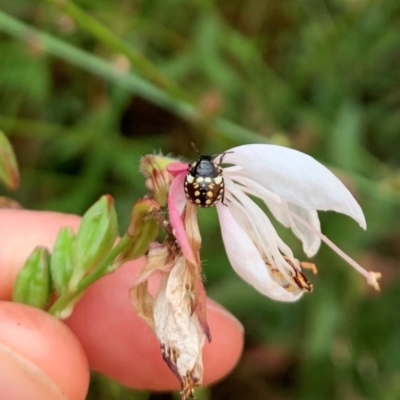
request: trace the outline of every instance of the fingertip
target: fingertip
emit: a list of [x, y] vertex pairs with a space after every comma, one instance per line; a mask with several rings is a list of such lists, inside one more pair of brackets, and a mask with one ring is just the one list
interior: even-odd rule
[[12, 292], [13, 285], [20, 270], [30, 254], [36, 246], [41, 245], [51, 249], [61, 227], [66, 226], [76, 229], [79, 225], [81, 218], [71, 215], [52, 212], [42, 212], [26, 210], [18, 210], [0, 209], [0, 218], [1, 222], [0, 229], [0, 300], [10, 300]]
[[221, 379], [229, 373], [236, 365], [239, 360], [243, 350], [244, 338], [244, 329], [241, 323], [230, 313], [223, 307], [212, 300], [208, 299], [207, 306], [207, 316], [212, 334], [212, 339], [211, 343], [206, 343], [203, 351], [204, 365], [204, 384], [209, 384]]
[[87, 360], [79, 343], [73, 334], [64, 324], [42, 311], [18, 303], [0, 302], [0, 319], [1, 323], [0, 336], [0, 398], [9, 400], [13, 399], [80, 400], [84, 400], [87, 392], [89, 381], [89, 372]]
[[[164, 390], [177, 390], [180, 384], [162, 360], [159, 344], [154, 335], [141, 319], [137, 318], [129, 299], [129, 289], [143, 264], [143, 259], [123, 266], [116, 272], [102, 279], [88, 289], [67, 324], [74, 330], [86, 352], [91, 367], [125, 385], [139, 389]], [[31, 337], [26, 346], [19, 347], [24, 342], [9, 334], [6, 345], [15, 344], [15, 352], [35, 365], [51, 366], [51, 360], [57, 357], [57, 365], [49, 370], [43, 369], [44, 375], [49, 377], [68, 394], [68, 399], [83, 399], [86, 392], [89, 378], [86, 358], [76, 339], [63, 324], [43, 312], [22, 305], [0, 302], [0, 345], [4, 343], [4, 332], [25, 332], [24, 337]], [[59, 230], [63, 225], [75, 229], [79, 226], [80, 218], [72, 215], [44, 212], [35, 212], [24, 210], [0, 210], [0, 240], [2, 244], [0, 251], [0, 299], [10, 299], [12, 287], [19, 270], [30, 253], [38, 245], [44, 245], [51, 248]], [[206, 344], [204, 351], [205, 383], [208, 384], [220, 379], [236, 365], [243, 347], [243, 330], [237, 320], [214, 302], [208, 302], [208, 319], [213, 338], [211, 344]], [[6, 376], [7, 368], [16, 368], [15, 357], [11, 354], [5, 354], [3, 363], [0, 356], [0, 392], [0, 398], [14, 399], [1, 394], [8, 387], [1, 377]], [[52, 327], [57, 331], [63, 332], [61, 325], [75, 341], [75, 345], [70, 337], [64, 345], [60, 340], [56, 340]], [[46, 345], [50, 346], [43, 356], [32, 350], [36, 348], [46, 349]], [[15, 318], [23, 321], [21, 326], [15, 326]], [[45, 336], [51, 337], [50, 342], [42, 341]], [[37, 327], [33, 321], [41, 321]], [[59, 354], [60, 347], [66, 350]], [[44, 326], [40, 328], [43, 321], [47, 321]], [[64, 332], [60, 338], [68, 335]], [[15, 381], [13, 385], [21, 386]], [[28, 309], [33, 311], [20, 311]]]
[[[160, 350], [160, 345], [148, 326], [137, 316], [129, 299], [129, 289], [143, 264], [144, 260], [139, 260], [124, 265], [114, 273], [103, 278], [90, 287], [76, 307], [70, 319], [66, 322], [76, 334], [80, 340], [88, 357], [91, 368], [129, 387], [151, 390], [179, 390], [179, 382], [163, 361]], [[208, 384], [220, 379], [232, 370], [239, 358], [243, 347], [243, 329], [239, 322], [227, 311], [214, 302], [210, 301], [206, 304], [208, 309], [207, 316], [213, 338], [211, 343], [206, 345], [204, 349], [204, 367], [205, 373], [204, 382]]]

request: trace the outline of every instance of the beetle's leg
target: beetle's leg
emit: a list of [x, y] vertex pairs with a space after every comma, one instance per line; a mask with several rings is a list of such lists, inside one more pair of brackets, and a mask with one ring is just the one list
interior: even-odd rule
[[[226, 154], [233, 153], [235, 152], [231, 151], [226, 151], [227, 152], [223, 152], [221, 155], [220, 153], [220, 159], [218, 165], [221, 165], [223, 162], [223, 160]], [[218, 157], [219, 154], [218, 154], [214, 156], [213, 155], [213, 159], [217, 157]]]
[[223, 190], [221, 201], [224, 206], [226, 206], [228, 205], [224, 202], [225, 198], [225, 190]]

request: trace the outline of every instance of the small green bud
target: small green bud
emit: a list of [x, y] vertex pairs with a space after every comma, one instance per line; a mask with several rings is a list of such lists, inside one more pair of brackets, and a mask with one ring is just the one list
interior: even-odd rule
[[19, 185], [19, 175], [18, 166], [16, 160], [15, 155], [11, 146], [5, 134], [0, 130], [0, 179], [8, 188], [12, 189], [16, 189]]
[[167, 165], [178, 160], [176, 160], [169, 157], [165, 157], [161, 155], [147, 155], [141, 159], [140, 168], [145, 177], [147, 178], [146, 183], [147, 188], [151, 191], [154, 198], [162, 207], [166, 206], [169, 188], [173, 178], [172, 177], [167, 170]]
[[14, 286], [13, 295], [13, 301], [18, 302], [42, 309], [45, 309], [49, 301], [50, 293], [49, 260], [50, 256], [48, 250], [43, 247], [37, 247], [32, 253], [19, 273]]
[[148, 251], [149, 245], [157, 238], [159, 231], [159, 221], [156, 216], [160, 209], [160, 205], [155, 200], [144, 198], [136, 202], [132, 210], [131, 217], [131, 221], [127, 233], [124, 237], [129, 241], [129, 245], [119, 256], [117, 260], [118, 265], [129, 260], [137, 259]]
[[114, 206], [114, 202], [111, 196], [105, 195], [100, 198], [84, 215], [76, 237], [74, 263], [74, 269], [70, 284], [70, 289], [76, 288], [80, 281], [86, 274], [97, 266], [112, 248], [115, 242], [117, 235], [118, 225], [116, 213]]
[[52, 280], [55, 288], [58, 294], [62, 294], [66, 292], [74, 269], [74, 249], [75, 235], [68, 227], [62, 227], [55, 242], [51, 258], [50, 268]]
[[134, 205], [132, 209], [131, 216], [131, 220], [128, 229], [128, 234], [132, 237], [136, 236], [143, 228], [145, 223], [149, 221], [157, 221], [156, 216], [160, 209], [160, 205], [155, 201], [148, 198], [144, 198], [137, 201]]

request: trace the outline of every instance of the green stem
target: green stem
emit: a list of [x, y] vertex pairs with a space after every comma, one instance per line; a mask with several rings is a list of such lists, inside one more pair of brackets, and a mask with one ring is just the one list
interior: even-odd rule
[[130, 239], [126, 234], [118, 243], [108, 254], [103, 260], [99, 266], [91, 273], [82, 279], [78, 285], [75, 291], [71, 292], [67, 292], [59, 297], [50, 308], [48, 312], [53, 315], [58, 315], [63, 310], [77, 297], [86, 289], [95, 282], [105, 275], [106, 271], [120, 253], [126, 249], [130, 244]]
[[[170, 111], [174, 114], [187, 121], [193, 123], [200, 123], [198, 108], [186, 101], [176, 99], [166, 92], [140, 77], [133, 72], [124, 74], [116, 70], [113, 65], [100, 58], [83, 51], [57, 38], [33, 28], [5, 13], [0, 10], [0, 29], [10, 35], [30, 43], [37, 42], [43, 50], [65, 61], [117, 84], [129, 91], [142, 97], [150, 102]], [[235, 142], [254, 143], [266, 142], [266, 139], [250, 130], [235, 124], [223, 118], [215, 118], [210, 123], [220, 134]]]
[[125, 55], [130, 62], [132, 67], [142, 76], [157, 86], [167, 91], [171, 96], [182, 99], [186, 99], [185, 94], [172, 82], [166, 79], [150, 61], [126, 44], [106, 27], [93, 18], [75, 4], [66, 0], [62, 1], [56, 0], [41, 0], [52, 5], [67, 15], [72, 19], [83, 29], [99, 40], [107, 45], [116, 52]]

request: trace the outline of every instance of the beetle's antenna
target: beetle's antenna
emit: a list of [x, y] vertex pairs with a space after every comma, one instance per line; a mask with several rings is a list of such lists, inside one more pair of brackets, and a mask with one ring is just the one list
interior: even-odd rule
[[220, 156], [220, 159], [218, 164], [221, 165], [223, 162], [223, 160], [226, 154], [235, 153], [232, 151], [226, 151], [222, 153], [219, 153], [215, 155], [212, 156], [213, 160], [217, 157]]

